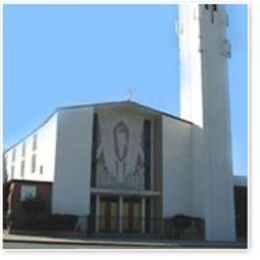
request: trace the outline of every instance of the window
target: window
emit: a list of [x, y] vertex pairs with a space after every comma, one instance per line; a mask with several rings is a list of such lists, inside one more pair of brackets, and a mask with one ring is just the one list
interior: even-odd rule
[[31, 165], [31, 169], [32, 173], [34, 173], [36, 168], [36, 154], [33, 154], [32, 156]]
[[24, 177], [25, 163], [24, 159], [22, 162], [21, 160], [21, 173], [20, 171], [21, 177]]
[[14, 163], [16, 156], [16, 149], [13, 149], [12, 156], [12, 160]]
[[209, 9], [209, 5], [207, 3], [205, 6], [206, 11], [207, 10]]
[[13, 164], [11, 167], [11, 179], [13, 179], [15, 172], [15, 168]]
[[26, 143], [24, 142], [22, 146], [22, 156], [25, 156], [26, 147]]
[[43, 166], [41, 164], [40, 169], [40, 174], [43, 174]]
[[152, 128], [151, 121], [149, 120], [144, 120], [143, 132], [144, 150], [144, 160], [145, 166], [144, 164], [145, 170], [145, 189], [147, 190], [151, 189], [151, 151], [152, 147], [151, 140]]
[[213, 11], [217, 11], [217, 5], [215, 3], [213, 6]]
[[34, 135], [33, 138], [33, 151], [37, 149], [37, 135]]
[[29, 198], [35, 198], [36, 196], [36, 186], [30, 185], [23, 185], [21, 186], [20, 201], [24, 201]]

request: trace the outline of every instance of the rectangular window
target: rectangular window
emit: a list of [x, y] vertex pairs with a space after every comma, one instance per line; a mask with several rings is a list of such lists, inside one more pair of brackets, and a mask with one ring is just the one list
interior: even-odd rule
[[15, 178], [14, 177], [15, 172], [15, 168], [13, 164], [11, 167], [11, 179]]
[[33, 150], [34, 152], [37, 148], [37, 135], [34, 135], [33, 138]]
[[36, 154], [33, 154], [32, 156], [31, 165], [31, 169], [32, 173], [34, 173], [36, 168]]
[[94, 187], [96, 186], [96, 161], [97, 163], [96, 157], [97, 147], [98, 137], [99, 129], [98, 120], [98, 116], [95, 112], [93, 120], [93, 127], [92, 131], [93, 135], [92, 150], [92, 154], [91, 171], [91, 186]]
[[146, 190], [150, 190], [151, 188], [151, 148], [152, 150], [151, 143], [151, 121], [149, 120], [144, 120], [144, 150], [145, 168], [145, 188]]
[[20, 201], [24, 201], [28, 199], [32, 198], [32, 199], [36, 197], [36, 186], [30, 185], [23, 185], [21, 186]]
[[26, 147], [26, 143], [24, 142], [22, 146], [22, 156], [25, 156]]
[[14, 163], [16, 156], [16, 149], [13, 149], [12, 156], [12, 160]]
[[25, 163], [24, 159], [22, 162], [21, 160], [21, 172], [20, 173], [21, 177], [24, 177]]
[[41, 164], [40, 169], [40, 174], [43, 174], [43, 166]]

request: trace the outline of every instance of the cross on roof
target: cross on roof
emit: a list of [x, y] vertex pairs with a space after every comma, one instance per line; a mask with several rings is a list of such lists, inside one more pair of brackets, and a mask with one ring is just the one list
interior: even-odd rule
[[132, 89], [130, 88], [129, 88], [126, 93], [126, 99], [129, 100], [129, 101], [133, 99], [133, 95], [134, 93]]

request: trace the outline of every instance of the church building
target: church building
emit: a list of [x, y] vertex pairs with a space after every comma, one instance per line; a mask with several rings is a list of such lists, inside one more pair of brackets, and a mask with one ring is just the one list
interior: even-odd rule
[[82, 105], [58, 108], [48, 119], [29, 135], [6, 150], [5, 159], [7, 179], [11, 184], [9, 198], [9, 211], [15, 213], [17, 205], [29, 196], [35, 197], [40, 194], [47, 203], [51, 214], [75, 215], [78, 219], [77, 224], [81, 229], [97, 233], [127, 233], [130, 229], [141, 234], [148, 234], [159, 229], [163, 220], [167, 220], [179, 215], [191, 216], [202, 221], [205, 239], [211, 241], [236, 241], [236, 214], [234, 186], [246, 187], [246, 180], [239, 181], [233, 176], [232, 163], [228, 77], [228, 59], [232, 51], [225, 31], [228, 24], [228, 17], [222, 5], [207, 5], [189, 4], [179, 6], [179, 19], [177, 30], [179, 37], [181, 76], [181, 115], [178, 117], [132, 101], [127, 101]]

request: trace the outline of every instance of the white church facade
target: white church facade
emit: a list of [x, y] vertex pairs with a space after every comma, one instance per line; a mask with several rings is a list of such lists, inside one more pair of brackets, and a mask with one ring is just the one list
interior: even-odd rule
[[190, 216], [203, 221], [203, 236], [206, 240], [236, 241], [234, 185], [246, 187], [246, 180], [239, 183], [232, 173], [232, 163], [227, 60], [230, 55], [230, 46], [226, 36], [227, 16], [222, 5], [201, 5], [193, 4], [180, 7], [178, 30], [180, 45], [181, 77], [181, 116], [177, 117], [131, 101], [114, 102], [58, 108], [45, 122], [28, 136], [5, 151], [5, 161], [7, 177], [11, 184], [9, 199], [9, 212], [15, 212], [18, 202], [25, 200], [27, 195], [34, 196], [40, 195], [46, 200], [51, 214], [70, 214], [78, 217], [77, 225], [82, 229], [98, 233], [108, 232], [126, 233], [130, 230], [143, 234], [154, 232], [158, 227], [158, 220], [166, 220], [178, 215]]

